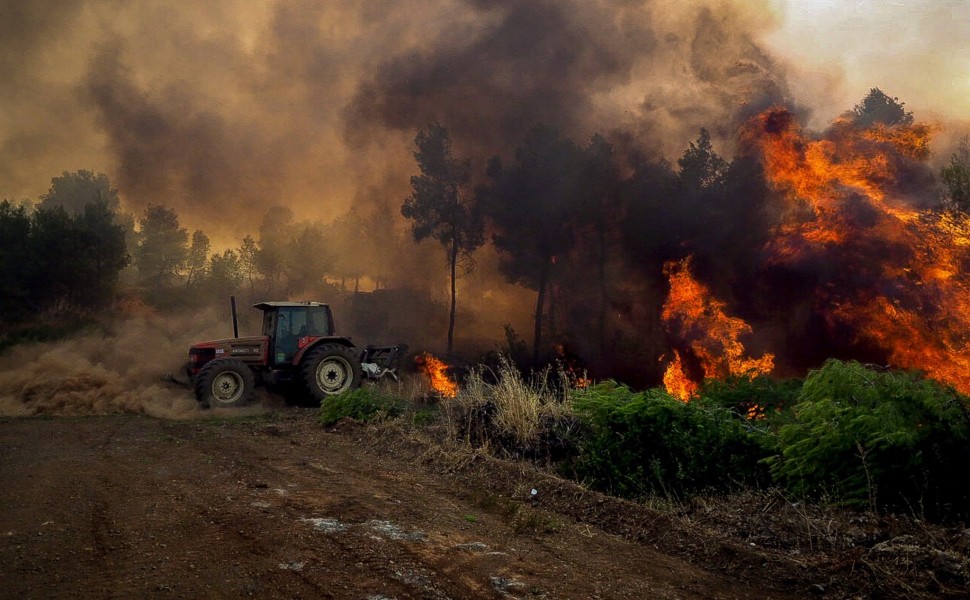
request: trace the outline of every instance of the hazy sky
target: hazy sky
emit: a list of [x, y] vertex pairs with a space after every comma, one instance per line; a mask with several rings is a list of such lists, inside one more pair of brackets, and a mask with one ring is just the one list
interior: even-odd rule
[[774, 52], [787, 59], [790, 65], [789, 80], [794, 94], [800, 101], [818, 109], [818, 119], [825, 121], [856, 102], [874, 85], [905, 102], [908, 108], [925, 118], [932, 112], [948, 120], [967, 122], [970, 118], [970, 0], [774, 0], [780, 19], [778, 29], [765, 36]]

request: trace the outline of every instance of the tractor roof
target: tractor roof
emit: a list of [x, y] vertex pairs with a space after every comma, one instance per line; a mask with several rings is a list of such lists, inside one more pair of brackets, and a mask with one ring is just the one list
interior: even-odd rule
[[313, 301], [294, 302], [286, 301], [273, 301], [269, 302], [263, 302], [252, 305], [253, 307], [262, 310], [281, 307], [324, 307], [328, 306], [327, 304]]

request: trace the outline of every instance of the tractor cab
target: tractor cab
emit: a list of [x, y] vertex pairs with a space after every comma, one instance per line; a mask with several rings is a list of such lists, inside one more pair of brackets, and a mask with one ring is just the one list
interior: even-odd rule
[[263, 302], [253, 306], [263, 312], [263, 321], [262, 334], [270, 340], [269, 360], [272, 365], [291, 364], [298, 351], [316, 339], [334, 335], [334, 321], [329, 305], [316, 302]]

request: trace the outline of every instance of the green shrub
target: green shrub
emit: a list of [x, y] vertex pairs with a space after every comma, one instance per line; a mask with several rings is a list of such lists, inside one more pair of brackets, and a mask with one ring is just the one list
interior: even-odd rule
[[935, 518], [964, 518], [969, 511], [970, 483], [965, 473], [970, 460], [970, 418], [967, 411], [967, 399], [950, 389], [912, 373], [875, 370], [854, 362], [830, 360], [821, 369], [811, 372], [805, 381], [789, 421], [778, 425], [778, 455], [768, 461], [774, 478], [794, 494], [811, 497], [827, 496], [844, 505], [876, 509], [904, 510]]
[[342, 394], [329, 397], [323, 402], [319, 414], [319, 420], [324, 425], [330, 425], [346, 417], [362, 421], [396, 417], [404, 411], [405, 405], [404, 401], [383, 394], [371, 387], [362, 387]]
[[765, 375], [739, 375], [720, 380], [710, 379], [705, 381], [701, 388], [699, 395], [707, 402], [733, 411], [742, 416], [759, 418], [766, 415], [770, 415], [793, 405], [801, 391], [802, 381], [797, 379], [778, 380]]
[[728, 490], [745, 483], [751, 484], [768, 479], [761, 461], [768, 454], [762, 444], [765, 436], [729, 410], [703, 402], [684, 403], [657, 389], [636, 393], [616, 383], [608, 382], [573, 392], [573, 408], [588, 429], [580, 442], [580, 454], [572, 467], [573, 475], [606, 492], [627, 497], [636, 497], [659, 493], [673, 498], [701, 491]]

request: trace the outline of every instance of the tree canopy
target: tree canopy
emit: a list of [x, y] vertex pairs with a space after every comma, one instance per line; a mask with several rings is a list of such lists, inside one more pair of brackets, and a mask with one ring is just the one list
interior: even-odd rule
[[582, 203], [581, 177], [584, 172], [584, 158], [581, 148], [552, 128], [540, 126], [531, 130], [515, 154], [515, 161], [506, 168], [498, 158], [493, 158], [487, 171], [489, 183], [480, 190], [480, 199], [493, 226], [493, 242], [501, 254], [500, 268], [510, 282], [518, 283], [538, 292], [534, 320], [533, 359], [538, 360], [542, 343], [542, 330], [546, 296], [553, 277], [556, 262], [572, 248], [572, 230]]
[[970, 136], [963, 136], [956, 152], [951, 157], [949, 163], [941, 169], [941, 176], [945, 189], [945, 200], [950, 207], [965, 212], [970, 212]]
[[881, 124], [886, 126], [903, 125], [909, 125], [913, 123], [914, 117], [911, 111], [906, 111], [904, 103], [900, 102], [898, 98], [889, 96], [878, 88], [872, 88], [862, 101], [854, 107], [850, 114], [856, 124], [861, 127], [868, 127], [874, 124]]
[[94, 307], [109, 301], [116, 288], [119, 272], [129, 263], [124, 229], [113, 221], [115, 215], [102, 200], [89, 203], [80, 214], [72, 214], [60, 206], [41, 208], [30, 214], [23, 206], [15, 206], [7, 200], [0, 203], [0, 236], [4, 241], [0, 248], [0, 306], [7, 315], [22, 315], [56, 306], [87, 308]]
[[120, 205], [118, 190], [111, 187], [110, 182], [106, 174], [83, 170], [72, 173], [64, 171], [61, 176], [52, 178], [49, 191], [41, 197], [40, 208], [48, 209], [58, 207], [64, 208], [68, 213], [76, 215], [83, 213], [86, 205], [94, 203], [103, 202], [108, 211], [114, 213], [118, 212]]
[[709, 132], [702, 128], [697, 143], [690, 142], [689, 147], [678, 161], [680, 169], [680, 179], [687, 189], [693, 192], [709, 189], [721, 183], [728, 167], [728, 162], [718, 155], [713, 148]]
[[146, 209], [139, 223], [140, 228], [138, 245], [135, 251], [135, 263], [138, 270], [141, 282], [150, 288], [158, 290], [170, 285], [174, 277], [182, 271], [188, 257], [188, 244], [189, 236], [187, 230], [180, 226], [178, 216], [174, 210], [163, 206], [150, 204]]

